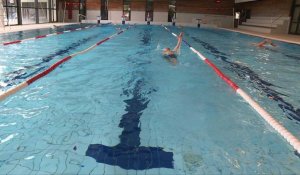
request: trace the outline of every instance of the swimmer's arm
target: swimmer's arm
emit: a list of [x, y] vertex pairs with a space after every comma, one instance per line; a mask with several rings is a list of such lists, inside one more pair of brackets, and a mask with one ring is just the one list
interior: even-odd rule
[[266, 42], [262, 42], [258, 43], [253, 43], [251, 44], [257, 47], [264, 47], [265, 43]]
[[183, 33], [181, 32], [178, 37], [178, 41], [177, 44], [173, 50], [174, 52], [178, 53], [179, 50], [181, 46]]

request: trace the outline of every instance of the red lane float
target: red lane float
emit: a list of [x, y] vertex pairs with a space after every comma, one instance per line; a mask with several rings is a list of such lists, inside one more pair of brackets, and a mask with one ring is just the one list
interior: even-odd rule
[[96, 44], [97, 46], [103, 43], [104, 42], [105, 42], [111, 38], [107, 38], [101, 41]]
[[20, 43], [21, 41], [22, 40], [18, 40], [14, 41], [8, 42], [3, 43], [3, 45], [7, 45]]
[[234, 91], [238, 91], [236, 90], [240, 88], [231, 80], [223, 73], [222, 72], [222, 71], [217, 68], [215, 64], [212, 63], [209, 59], [205, 59], [205, 62], [211, 67], [212, 67], [219, 77], [221, 77], [230, 87], [234, 89]]
[[[189, 43], [184, 40], [183, 39], [184, 42], [191, 50], [192, 51], [199, 56], [199, 58], [212, 68], [219, 77], [223, 80], [241, 97], [262, 117], [269, 125], [273, 127], [275, 131], [276, 131], [294, 148], [296, 153], [300, 154], [300, 142], [298, 138], [296, 137], [291, 133], [273, 117], [265, 110], [252, 98], [235, 83], [228, 78], [220, 69], [207, 58], [204, 56], [198, 51], [192, 47]], [[169, 30], [167, 27], [163, 26], [166, 30], [172, 33], [172, 35], [176, 37], [177, 37], [177, 35]]]
[[7, 42], [2, 43], [2, 45], [6, 46], [7, 45], [22, 43], [23, 41], [32, 40], [45, 38], [49, 36], [58, 35], [70, 32], [79, 31], [86, 29], [93, 28], [97, 26], [95, 25], [96, 26], [91, 26], [83, 27], [75, 29], [63, 31], [61, 32], [57, 32], [45, 35], [36, 36], [34, 37], [21, 40], [18, 40]]
[[47, 36], [47, 35], [43, 35], [39, 36], [34, 37], [37, 39], [48, 37]]
[[71, 56], [68, 56], [59, 61], [54, 64], [44, 71], [38, 74], [26, 81], [28, 85], [32, 84], [32, 83], [48, 74], [58, 67], [60, 65], [72, 58]]
[[66, 57], [57, 62], [44, 71], [40, 73], [21, 83], [13, 87], [2, 93], [0, 93], [0, 101], [3, 100], [13, 94], [28, 86], [41, 78], [47, 75], [57, 68], [60, 65], [66, 62], [72, 58], [78, 55], [83, 54], [91, 50], [112, 38], [117, 36], [130, 28], [130, 26], [120, 32], [116, 33], [100, 41], [84, 50], [73, 54]]

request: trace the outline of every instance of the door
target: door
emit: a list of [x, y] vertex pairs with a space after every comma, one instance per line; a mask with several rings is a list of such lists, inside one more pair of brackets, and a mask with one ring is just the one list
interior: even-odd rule
[[101, 0], [101, 20], [108, 20], [108, 0]]
[[289, 33], [292, 34], [296, 34], [300, 35], [300, 0], [294, 0], [293, 6], [292, 9], [292, 17], [290, 27]]

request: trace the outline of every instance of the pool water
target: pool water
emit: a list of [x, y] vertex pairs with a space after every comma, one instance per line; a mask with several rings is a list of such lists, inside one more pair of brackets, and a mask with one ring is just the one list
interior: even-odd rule
[[[60, 32], [72, 29], [81, 28], [79, 27], [95, 26], [95, 24], [79, 24], [81, 25], [75, 24], [70, 24], [68, 25], [58, 26], [55, 28], [49, 28], [35, 29], [23, 31], [14, 32], [6, 33], [0, 35], [0, 39], [1, 43], [17, 40], [23, 39], [30, 38], [37, 36], [44, 35], [57, 32]], [[8, 30], [9, 32], [9, 29]]]
[[[197, 57], [186, 45], [182, 45], [177, 65], [171, 64], [160, 55], [163, 47], [174, 47], [177, 40], [160, 26], [139, 26], [134, 27], [85, 54], [74, 57], [50, 74], [0, 103], [0, 174], [171, 174], [297, 174], [300, 170], [300, 159], [286, 141], [280, 136], [242, 99], [214, 74], [213, 70], [203, 63]], [[275, 50], [259, 50], [250, 44], [260, 39], [217, 29], [171, 28], [174, 32], [185, 31], [184, 38], [198, 50], [214, 62], [270, 112], [294, 134], [300, 139], [299, 121], [279, 106], [279, 101], [272, 100], [264, 90], [270, 91], [294, 107], [294, 112], [299, 106], [297, 73], [296, 65], [299, 55], [299, 46], [276, 42], [280, 46]], [[116, 32], [116, 26], [108, 25], [101, 27], [50, 37], [43, 39], [0, 48], [2, 54], [0, 74], [1, 89], [4, 90], [23, 81], [48, 67], [55, 62], [70, 54], [84, 49]], [[265, 81], [273, 84], [263, 88], [259, 84]], [[287, 53], [295, 58], [287, 60], [283, 53]], [[277, 71], [273, 65], [280, 65]], [[285, 78], [286, 84], [280, 80]]]

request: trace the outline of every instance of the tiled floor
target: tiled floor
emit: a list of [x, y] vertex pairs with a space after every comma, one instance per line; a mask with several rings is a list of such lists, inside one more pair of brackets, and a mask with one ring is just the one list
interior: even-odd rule
[[45, 24], [39, 24], [25, 25], [9, 26], [7, 26], [0, 28], [0, 34], [3, 33], [15, 32], [20, 31], [35, 29], [48, 28], [53, 27], [53, 25], [59, 26], [72, 24], [74, 23], [47, 23]]
[[228, 30], [245, 34], [257, 36], [264, 38], [268, 38], [270, 39], [277, 40], [281, 41], [286, 42], [297, 44], [299, 44], [300, 46], [300, 35], [283, 34], [267, 34], [255, 32], [249, 31], [238, 29], [225, 29]]

